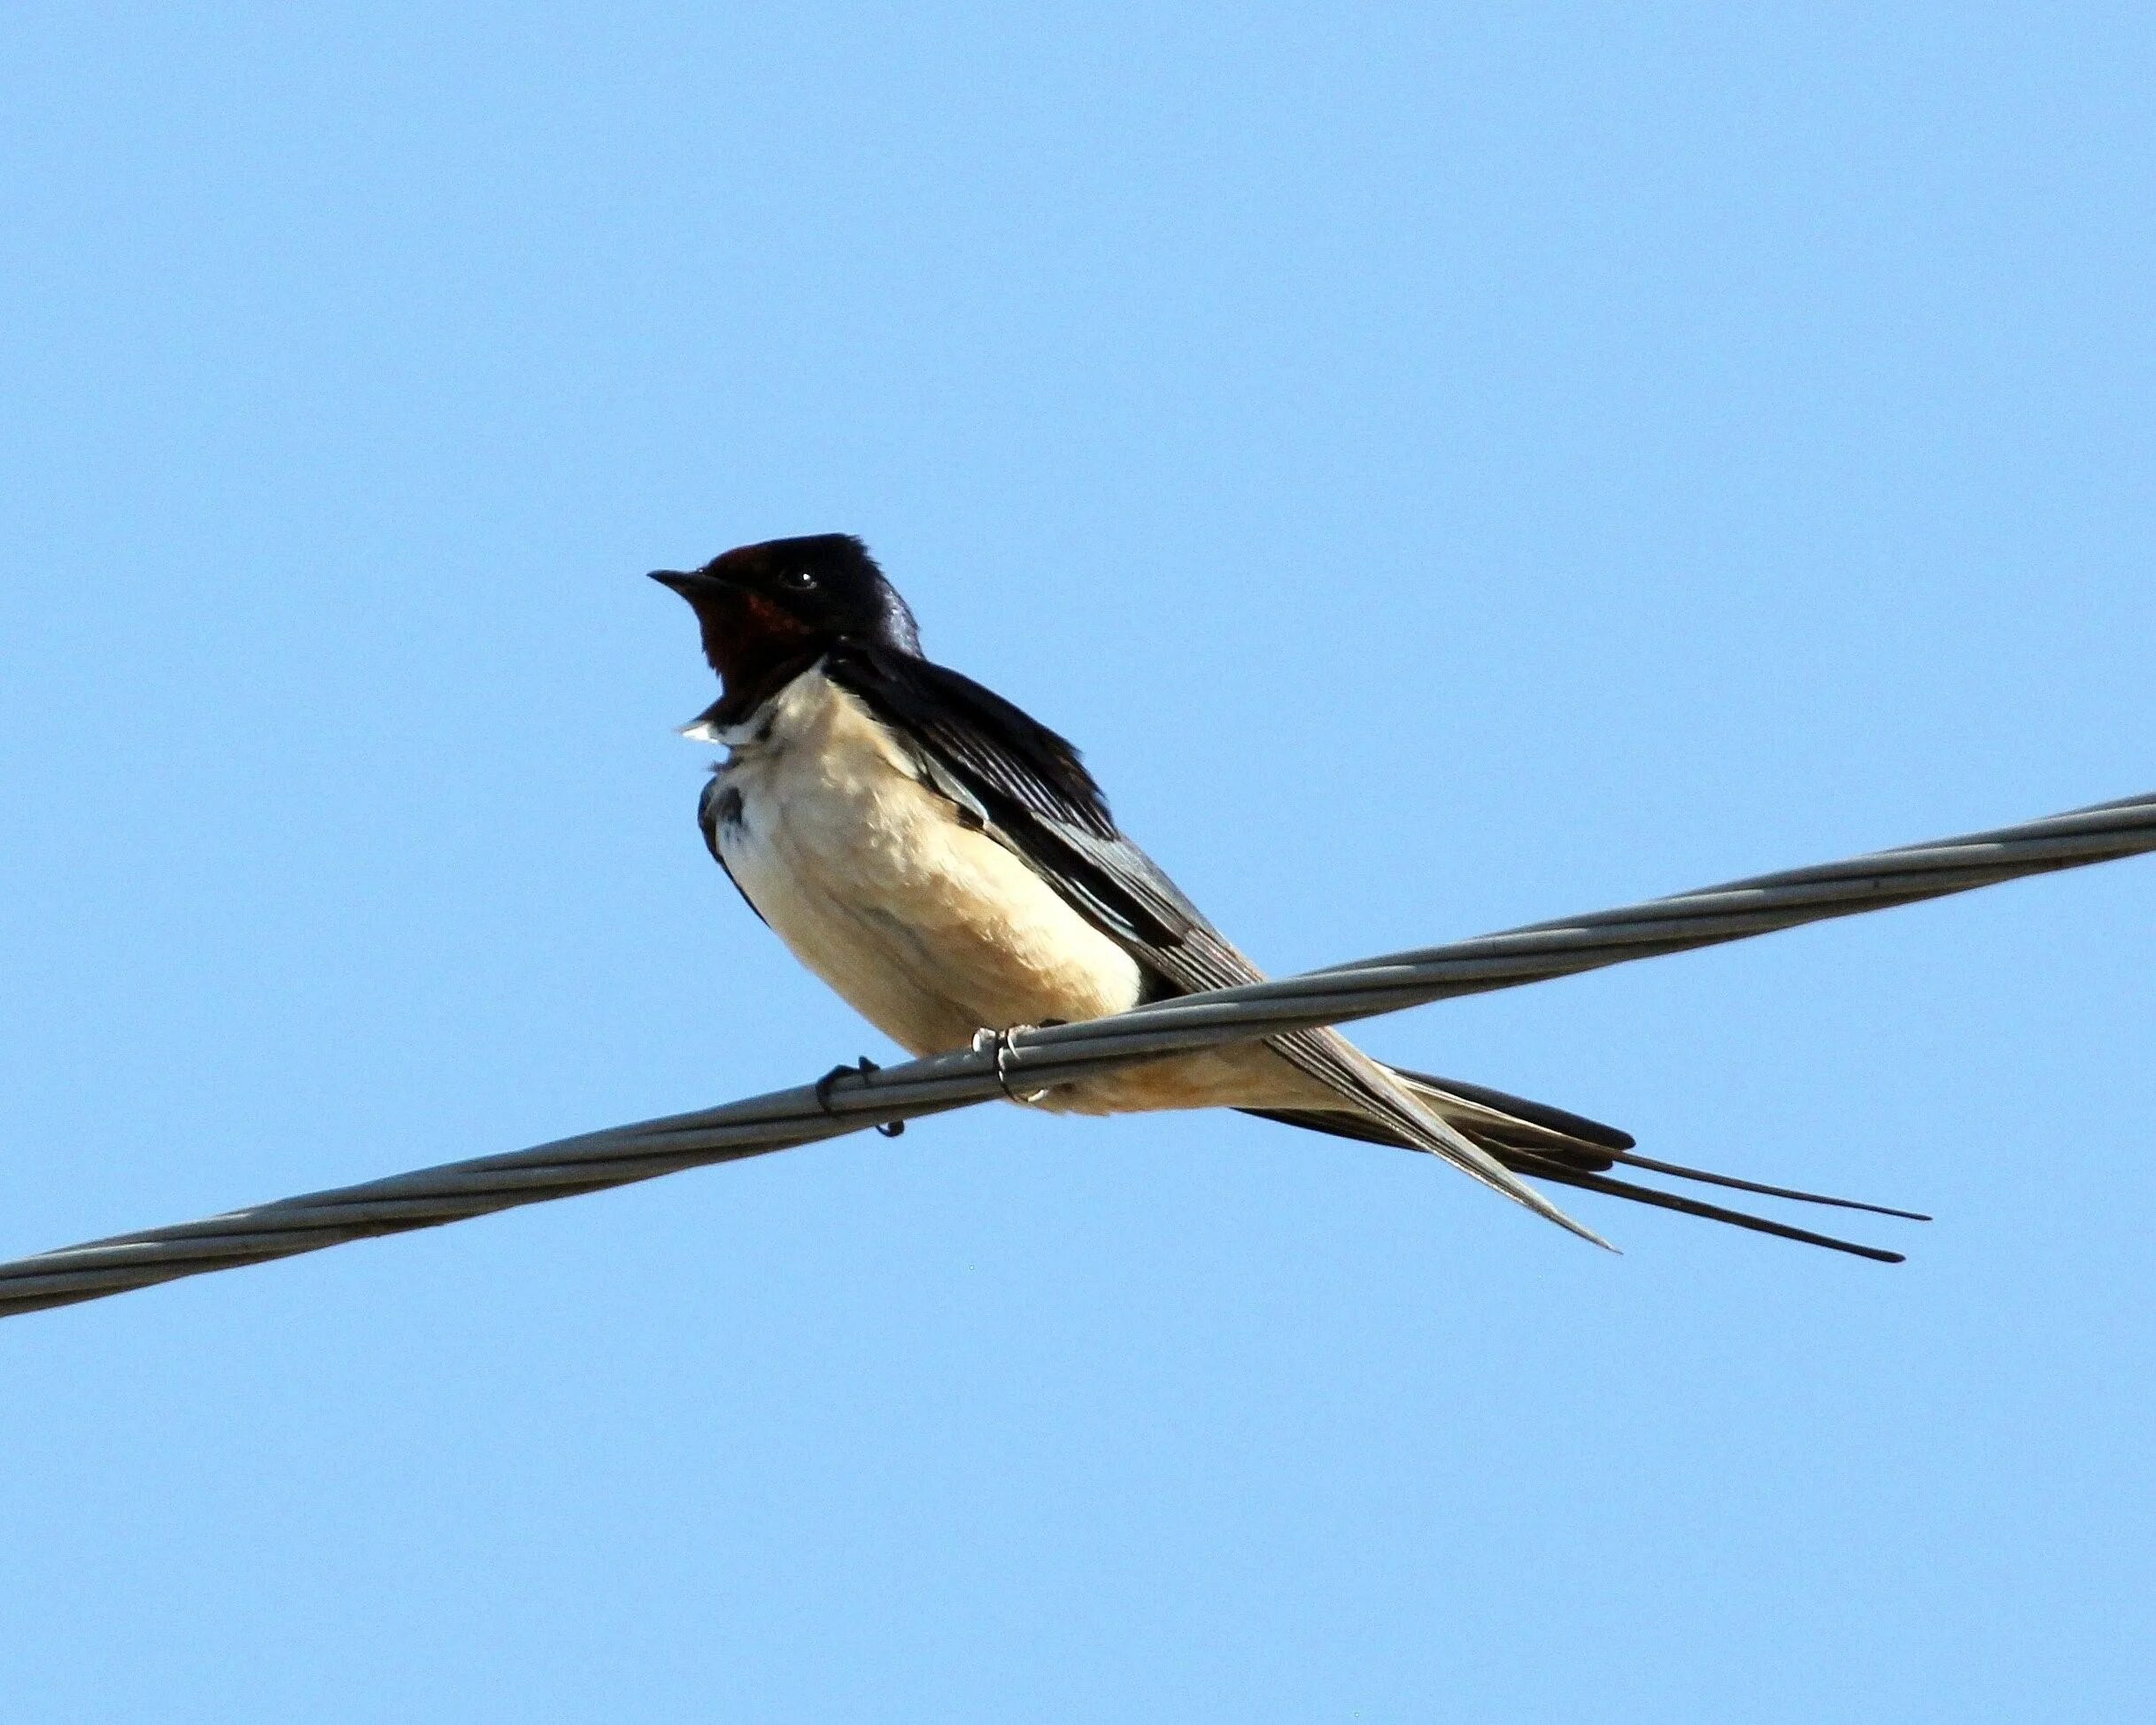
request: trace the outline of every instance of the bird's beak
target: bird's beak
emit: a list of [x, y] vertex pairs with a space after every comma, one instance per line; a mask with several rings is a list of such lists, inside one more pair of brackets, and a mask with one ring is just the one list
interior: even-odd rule
[[692, 602], [699, 597], [731, 587], [732, 584], [724, 577], [705, 570], [684, 571], [661, 569], [649, 572], [649, 576]]

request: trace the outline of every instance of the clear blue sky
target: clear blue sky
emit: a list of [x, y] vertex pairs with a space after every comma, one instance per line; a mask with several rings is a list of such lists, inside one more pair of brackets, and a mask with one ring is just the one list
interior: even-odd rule
[[[1298, 968], [2070, 807], [2156, 785], [2156, 143], [2145, 6], [1316, 7], [25, 4], [0, 21], [0, 1251], [13, 1253], [735, 1096], [887, 1048], [786, 959], [707, 862], [692, 819], [707, 752], [669, 733], [709, 698], [684, 612], [640, 572], [781, 532], [861, 531], [916, 604], [931, 647], [1079, 739], [1131, 829], [1265, 963]], [[1420, 1160], [1212, 1117], [1077, 1123], [994, 1110], [0, 1326], [0, 1698], [23, 1721], [2118, 1721], [2155, 1712], [2156, 865], [2106, 869], [1386, 1021], [1372, 1047], [1622, 1122], [1653, 1151], [1936, 1210], [1895, 1271], [1583, 1200], [1627, 1255], [1599, 1255]]]

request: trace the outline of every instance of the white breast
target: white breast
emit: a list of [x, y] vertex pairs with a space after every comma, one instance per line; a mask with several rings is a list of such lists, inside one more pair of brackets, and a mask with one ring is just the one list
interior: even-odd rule
[[922, 783], [910, 754], [857, 699], [831, 682], [818, 668], [802, 675], [725, 739], [736, 746], [715, 785], [715, 839], [727, 867], [747, 897], [800, 961], [886, 1033], [916, 1056], [965, 1047], [978, 1028], [1085, 1018], [1132, 1007], [1140, 996], [1140, 970], [1126, 950], [1092, 925], [1001, 842], [961, 820], [957, 808]]

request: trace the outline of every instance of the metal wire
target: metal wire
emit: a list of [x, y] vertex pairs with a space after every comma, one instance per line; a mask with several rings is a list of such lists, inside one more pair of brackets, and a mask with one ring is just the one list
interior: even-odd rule
[[1582, 971], [2156, 850], [2156, 793], [2012, 827], [1760, 877], [1619, 909], [1169, 1002], [1085, 1023], [1014, 1031], [972, 1049], [783, 1090], [722, 1106], [272, 1203], [182, 1225], [104, 1239], [0, 1265], [0, 1316], [95, 1299], [141, 1287], [623, 1185], [1040, 1089], [1169, 1054], [1376, 1016], [1441, 999], [1531, 984]]

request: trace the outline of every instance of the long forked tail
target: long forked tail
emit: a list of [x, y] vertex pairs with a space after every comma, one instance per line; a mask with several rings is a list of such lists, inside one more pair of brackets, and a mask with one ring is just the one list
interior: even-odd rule
[[[1904, 1255], [1713, 1203], [1686, 1194], [1616, 1177], [1611, 1171], [1619, 1165], [1689, 1181], [1786, 1200], [1919, 1221], [1931, 1219], [1917, 1212], [1744, 1180], [1636, 1155], [1632, 1135], [1580, 1116], [1478, 1085], [1395, 1068], [1390, 1071], [1417, 1099], [1514, 1172], [1887, 1263], [1902, 1263]], [[1335, 1110], [1245, 1110], [1290, 1126], [1363, 1141], [1415, 1148], [1375, 1120]]]

